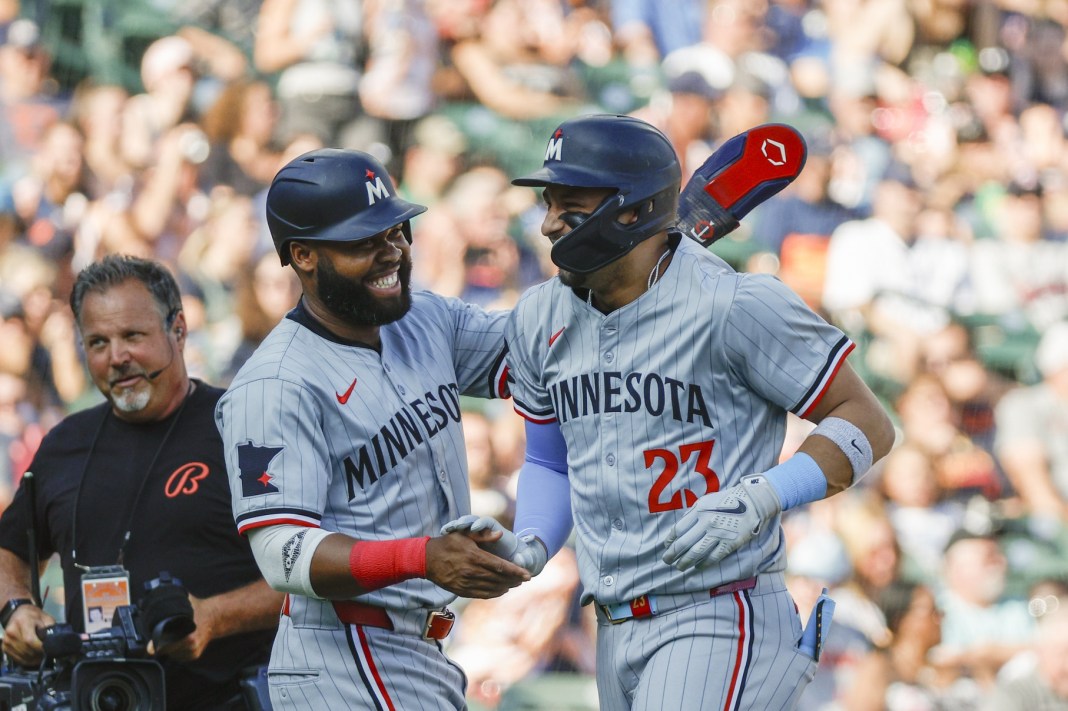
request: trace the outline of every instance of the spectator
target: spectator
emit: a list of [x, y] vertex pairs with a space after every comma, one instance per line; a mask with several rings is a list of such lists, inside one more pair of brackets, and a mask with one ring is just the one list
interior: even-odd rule
[[459, 176], [450, 186], [439, 209], [416, 227], [413, 250], [417, 258], [414, 279], [426, 288], [444, 295], [454, 295], [481, 305], [511, 306], [524, 288], [545, 278], [530, 250], [524, 249], [509, 233], [509, 224], [516, 202], [525, 202], [519, 193], [511, 187], [503, 171], [493, 166], [478, 166]]
[[915, 369], [922, 337], [944, 327], [948, 319], [944, 309], [929, 302], [930, 277], [921, 282], [916, 244], [917, 220], [922, 207], [922, 197], [906, 168], [885, 175], [877, 188], [871, 218], [845, 222], [832, 233], [828, 249], [822, 303], [833, 320], [858, 337], [868, 330], [873, 341], [867, 364], [885, 378], [899, 384], [907, 383]]
[[1046, 711], [1068, 711], [1068, 597], [1053, 598], [1056, 604], [1038, 619], [1033, 646], [1037, 661], [1035, 670], [1022, 678], [998, 682], [993, 691], [984, 701], [982, 711], [1030, 711], [1037, 708]]
[[66, 116], [70, 100], [60, 93], [57, 84], [51, 75], [52, 57], [50, 50], [42, 43], [39, 29], [36, 23], [26, 17], [12, 21], [6, 28], [5, 38], [0, 48], [0, 132], [0, 176], [8, 181], [26, 171], [29, 160], [39, 148], [47, 128]]
[[995, 411], [997, 425], [996, 454], [1028, 514], [1063, 522], [1068, 518], [1068, 323], [1054, 324], [1043, 336], [1035, 355], [1035, 361], [1042, 378], [1040, 383], [1010, 391], [1001, 399]]
[[279, 133], [283, 143], [298, 134], [313, 134], [326, 146], [369, 148], [373, 142], [384, 140], [377, 121], [368, 120], [362, 109], [358, 93], [363, 70], [361, 57], [366, 49], [363, 0], [353, 0], [325, 3], [314, 0], [264, 0], [260, 10], [254, 48], [254, 62], [258, 72], [277, 78], [276, 90], [282, 112]]
[[404, 150], [398, 173], [398, 189], [405, 198], [432, 207], [441, 201], [448, 186], [462, 171], [467, 142], [463, 134], [451, 120], [440, 115], [431, 115], [418, 122], [413, 128], [411, 139]]
[[[852, 567], [845, 547], [837, 534], [815, 528], [801, 535], [789, 547], [787, 569], [787, 586], [795, 600], [802, 620], [807, 620], [821, 592], [828, 588], [832, 599], [837, 598], [837, 589], [848, 581], [852, 574]], [[816, 676], [801, 695], [798, 711], [815, 711], [843, 704], [857, 686], [854, 682], [855, 675], [875, 649], [870, 639], [840, 615], [833, 619], [820, 658]]]
[[273, 251], [261, 256], [252, 266], [239, 272], [234, 289], [234, 315], [239, 324], [240, 341], [231, 345], [231, 357], [229, 365], [224, 371], [223, 380], [228, 383], [262, 340], [287, 312], [296, 305], [300, 294], [299, 281], [291, 270], [281, 267]]
[[[828, 188], [831, 180], [834, 157], [830, 141], [826, 138], [810, 137], [808, 141], [808, 152], [804, 169], [790, 187], [767, 201], [753, 216], [753, 240], [765, 251], [782, 257], [784, 241], [791, 235], [810, 235], [821, 240], [826, 245], [835, 229], [843, 223], [861, 217], [857, 212], [838, 203], [830, 196]], [[822, 273], [819, 284], [822, 295]]]
[[185, 240], [206, 219], [209, 200], [199, 185], [199, 169], [209, 155], [210, 147], [201, 129], [194, 123], [182, 123], [168, 130], [159, 141], [159, 158], [140, 175], [129, 207], [122, 219], [112, 223], [113, 228], [103, 235], [102, 246], [108, 253], [121, 252], [152, 256], [174, 266]]
[[210, 146], [207, 158], [199, 174], [202, 187], [208, 193], [214, 185], [230, 185], [239, 195], [252, 196], [269, 186], [282, 154], [274, 145], [278, 108], [269, 85], [262, 81], [240, 78], [225, 85], [214, 102], [204, 114], [201, 123]]
[[[564, 31], [564, 18], [559, 4], [543, 1], [495, 0], [475, 8], [464, 34], [451, 36], [444, 48], [448, 64], [455, 72], [454, 81], [459, 82], [447, 98], [476, 102], [507, 120], [524, 121], [570, 114], [580, 109], [579, 102], [585, 99], [582, 86], [569, 64], [576, 51], [572, 40]], [[454, 12], [452, 5], [441, 11]]]
[[196, 78], [192, 45], [183, 38], [173, 35], [160, 38], [148, 46], [141, 59], [140, 74], [144, 92], [134, 95], [127, 101], [122, 121], [122, 158], [137, 169], [144, 169], [160, 160], [159, 143], [165, 135], [179, 124], [195, 120], [192, 98]]
[[954, 668], [988, 690], [992, 687], [996, 674], [1003, 664], [1029, 644], [1033, 637], [1033, 620], [1029, 615], [1026, 601], [1005, 596], [1008, 564], [994, 533], [962, 528], [954, 533], [946, 547], [943, 564], [941, 588], [938, 592], [939, 606], [943, 611], [942, 642], [936, 660], [943, 667]]
[[967, 708], [974, 705], [974, 693], [967, 683], [961, 683], [952, 671], [944, 671], [934, 665], [932, 651], [936, 650], [941, 638], [941, 616], [932, 589], [924, 584], [907, 581], [897, 581], [881, 593], [878, 601], [891, 633], [891, 640], [886, 649], [871, 657], [855, 679], [854, 691], [867, 699], [866, 705], [849, 708], [883, 709], [887, 711], [937, 711], [948, 708]]
[[71, 117], [80, 130], [85, 141], [83, 152], [87, 177], [88, 194], [93, 199], [99, 199], [113, 192], [128, 194], [132, 187], [133, 167], [124, 160], [121, 150], [123, 130], [122, 115], [130, 94], [121, 85], [89, 81], [80, 85], [74, 95]]
[[834, 520], [835, 532], [845, 545], [854, 574], [835, 590], [836, 608], [836, 620], [847, 624], [862, 633], [873, 647], [885, 647], [891, 641], [885, 618], [877, 603], [880, 594], [901, 575], [901, 553], [895, 530], [887, 514], [882, 500], [870, 490], [850, 493], [836, 508]]
[[666, 5], [650, 0], [622, 0], [611, 3], [611, 16], [613, 35], [621, 49], [624, 60], [633, 67], [639, 69], [652, 67], [674, 50], [699, 42], [703, 16], [706, 12], [703, 0], [686, 0]]
[[918, 447], [906, 441], [894, 448], [886, 458], [880, 471], [879, 486], [887, 502], [887, 514], [892, 524], [903, 555], [903, 570], [910, 571], [913, 579], [931, 582], [936, 581], [941, 571], [942, 554], [951, 535], [961, 526], [964, 516], [963, 502], [945, 499], [931, 456]]
[[976, 290], [976, 310], [1009, 323], [1015, 322], [1040, 331], [1068, 317], [1068, 244], [1046, 239], [1043, 221], [1041, 184], [1027, 184], [1013, 181], [994, 205], [996, 234], [994, 239], [976, 241], [974, 246], [970, 280], [982, 288]]
[[76, 230], [88, 207], [87, 186], [83, 155], [84, 139], [77, 127], [63, 120], [50, 125], [44, 134], [39, 151], [34, 156], [30, 172], [17, 180], [12, 187], [13, 198], [19, 218], [26, 227], [26, 239], [28, 244], [59, 267], [61, 284], [70, 285], [70, 263], [74, 251]]
[[437, 30], [423, 0], [367, 0], [365, 8], [366, 34], [368, 41], [368, 55], [359, 88], [361, 102], [367, 114], [383, 122], [387, 142], [399, 155], [411, 142], [410, 130], [416, 121], [430, 113], [437, 103], [433, 82], [440, 50]]
[[208, 324], [212, 326], [224, 321], [234, 308], [233, 288], [241, 273], [252, 269], [258, 239], [251, 198], [223, 185], [211, 191], [208, 213], [203, 223], [193, 231], [183, 245], [177, 261], [181, 273], [195, 282], [198, 291], [204, 295], [205, 316]]
[[917, 447], [933, 459], [935, 475], [947, 499], [964, 501], [977, 494], [996, 498], [1001, 492], [1000, 479], [993, 456], [973, 441], [961, 428], [961, 411], [948, 396], [945, 387], [937, 377], [929, 373], [916, 375], [895, 400], [895, 408], [900, 418], [903, 440]]
[[734, 79], [734, 66], [731, 58], [714, 46], [701, 44], [675, 51], [664, 60], [661, 66], [666, 82], [665, 90], [654, 94], [648, 105], [630, 114], [657, 127], [667, 136], [680, 159], [683, 186], [690, 179], [693, 173], [711, 153], [717, 135], [714, 114], [714, 108]]
[[171, 18], [179, 27], [176, 34], [188, 42], [196, 58], [198, 66], [204, 68], [204, 74], [198, 82], [206, 91], [198, 87], [197, 93], [208, 94], [201, 106], [209, 104], [219, 88], [226, 83], [248, 76], [261, 0], [185, 0], [168, 4]]

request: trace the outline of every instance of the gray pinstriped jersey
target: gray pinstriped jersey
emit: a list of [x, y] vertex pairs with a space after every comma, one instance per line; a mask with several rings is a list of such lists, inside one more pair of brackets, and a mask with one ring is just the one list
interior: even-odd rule
[[525, 293], [510, 320], [507, 338], [512, 395], [517, 413], [534, 422], [558, 421], [568, 447], [568, 466], [584, 596], [606, 604], [628, 601], [644, 594], [695, 592], [762, 572], [782, 570], [786, 564], [780, 527], [767, 526], [761, 535], [716, 567], [683, 573], [661, 561], [666, 535], [700, 495], [737, 484], [742, 476], [774, 467], [784, 440], [787, 410], [804, 417], [814, 407], [853, 346], [844, 334], [814, 313], [787, 287], [769, 275], [740, 274], [692, 240], [683, 238], [662, 279], [637, 300], [605, 316], [555, 278]]
[[[233, 512], [240, 531], [281, 522], [315, 526], [369, 541], [436, 535], [443, 524], [470, 511], [466, 456], [460, 420], [460, 394], [488, 397], [502, 393], [505, 312], [492, 312], [426, 292], [414, 292], [412, 310], [399, 321], [381, 328], [382, 355], [368, 347], [342, 344], [318, 334], [289, 317], [281, 321], [240, 370], [216, 409], [216, 421], [222, 434], [233, 496]], [[356, 599], [393, 609], [440, 608], [455, 596], [421, 578], [369, 593]], [[294, 605], [316, 604], [295, 596]]]

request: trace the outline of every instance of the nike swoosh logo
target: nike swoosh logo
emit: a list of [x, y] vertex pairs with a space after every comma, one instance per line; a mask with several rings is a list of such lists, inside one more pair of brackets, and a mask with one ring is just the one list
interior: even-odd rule
[[341, 394], [335, 393], [338, 403], [342, 405], [346, 404], [357, 382], [357, 378], [354, 378], [348, 389], [347, 389], [343, 395]]
[[739, 500], [734, 508], [720, 508], [708, 509], [708, 511], [712, 512], [730, 514], [744, 514], [747, 509], [746, 505]]
[[562, 327], [561, 329], [549, 337], [548, 344], [550, 348], [554, 343], [564, 331], [566, 327]]
[[852, 441], [851, 439], [851, 444], [858, 452], [863, 453], [862, 449], [859, 447], [855, 439], [853, 439]]

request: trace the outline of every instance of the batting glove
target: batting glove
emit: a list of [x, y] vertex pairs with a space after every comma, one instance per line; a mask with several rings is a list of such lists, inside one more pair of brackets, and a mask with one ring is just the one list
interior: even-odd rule
[[781, 512], [782, 506], [778, 495], [764, 475], [754, 474], [743, 478], [740, 484], [724, 491], [707, 494], [699, 498], [695, 506], [676, 523], [666, 541], [667, 549], [663, 557], [664, 562], [684, 571], [696, 566], [705, 567], [718, 563], [736, 551], [758, 534], [762, 526]]
[[457, 532], [501, 531], [502, 537], [493, 543], [480, 544], [485, 550], [524, 568], [534, 576], [540, 573], [547, 561], [547, 553], [543, 544], [533, 535], [526, 535], [518, 539], [514, 533], [503, 526], [493, 517], [469, 514], [445, 524], [440, 531], [442, 535]]

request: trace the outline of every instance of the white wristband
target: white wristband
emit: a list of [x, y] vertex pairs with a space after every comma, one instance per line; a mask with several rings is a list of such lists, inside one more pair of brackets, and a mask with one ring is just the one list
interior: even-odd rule
[[851, 483], [855, 483], [869, 471], [873, 463], [873, 452], [870, 442], [862, 430], [852, 423], [844, 419], [836, 417], [828, 417], [823, 419], [810, 435], [820, 435], [834, 442], [848, 459], [852, 467], [853, 473], [853, 478]]

